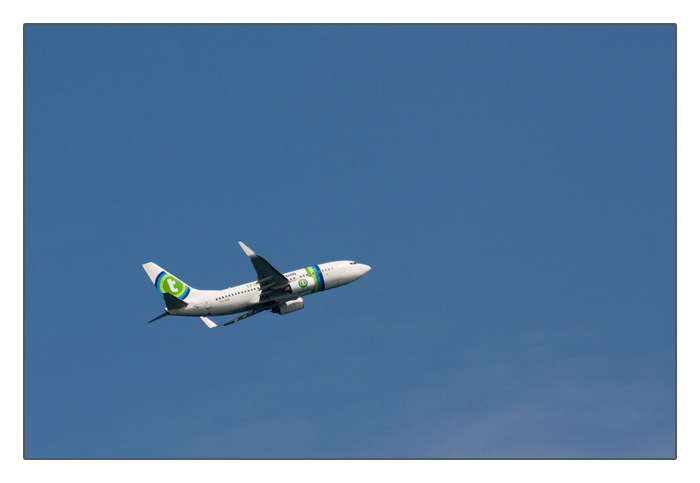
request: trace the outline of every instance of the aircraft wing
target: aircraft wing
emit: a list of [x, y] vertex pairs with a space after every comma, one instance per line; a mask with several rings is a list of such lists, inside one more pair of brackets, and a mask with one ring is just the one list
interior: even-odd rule
[[249, 317], [258, 313], [265, 310], [269, 310], [271, 307], [267, 306], [267, 307], [256, 308], [248, 311], [241, 315], [221, 325], [225, 326], [239, 321]]
[[262, 301], [268, 298], [271, 293], [275, 291], [282, 290], [287, 287], [289, 280], [262, 257], [255, 253], [243, 243], [239, 241], [239, 244], [251, 261], [257, 273], [261, 290], [260, 299]]
[[[249, 317], [266, 310], [270, 310], [275, 307], [275, 303], [267, 303], [267, 304], [256, 307], [240, 315], [235, 318], [224, 323], [220, 325], [218, 325], [213, 321], [207, 317], [203, 316], [200, 317], [209, 328], [212, 328], [229, 325]], [[167, 313], [162, 316], [168, 315]], [[156, 318], [163, 317], [161, 316]]]

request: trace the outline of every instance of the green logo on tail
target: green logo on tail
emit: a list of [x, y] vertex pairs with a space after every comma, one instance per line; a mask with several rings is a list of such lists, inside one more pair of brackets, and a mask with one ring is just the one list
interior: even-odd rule
[[163, 293], [169, 293], [177, 297], [181, 296], [185, 293], [186, 289], [186, 285], [181, 281], [169, 274], [167, 274], [161, 278], [159, 289]]

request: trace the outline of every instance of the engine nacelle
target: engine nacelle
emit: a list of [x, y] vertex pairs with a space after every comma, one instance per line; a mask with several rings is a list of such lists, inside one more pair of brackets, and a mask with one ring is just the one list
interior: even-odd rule
[[284, 292], [293, 294], [302, 293], [308, 293], [313, 291], [316, 283], [314, 277], [304, 277], [300, 279], [290, 282], [288, 286], [284, 290]]
[[300, 310], [304, 308], [304, 300], [300, 297], [296, 299], [288, 301], [284, 303], [280, 303], [279, 306], [271, 310], [273, 313], [277, 313], [283, 315]]

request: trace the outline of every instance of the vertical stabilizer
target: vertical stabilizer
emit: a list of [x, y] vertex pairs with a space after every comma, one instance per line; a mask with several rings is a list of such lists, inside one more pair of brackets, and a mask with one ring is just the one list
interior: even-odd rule
[[166, 292], [178, 299], [183, 300], [190, 294], [193, 289], [185, 283], [171, 274], [164, 270], [156, 264], [150, 262], [143, 265], [144, 269], [154, 285], [163, 297]]

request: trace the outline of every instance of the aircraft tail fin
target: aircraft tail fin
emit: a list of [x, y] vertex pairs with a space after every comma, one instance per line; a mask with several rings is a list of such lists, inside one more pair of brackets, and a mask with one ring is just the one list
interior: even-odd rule
[[[172, 295], [175, 300], [183, 301], [191, 292], [197, 290], [192, 288], [182, 281], [152, 262], [142, 264], [145, 271], [161, 295], [165, 298], [165, 293]], [[169, 304], [174, 304], [178, 303], [171, 300]], [[169, 306], [168, 301], [166, 297], [166, 305]]]

